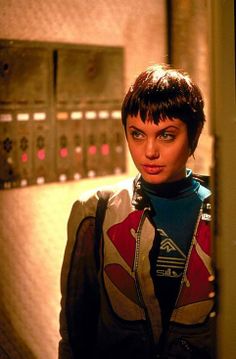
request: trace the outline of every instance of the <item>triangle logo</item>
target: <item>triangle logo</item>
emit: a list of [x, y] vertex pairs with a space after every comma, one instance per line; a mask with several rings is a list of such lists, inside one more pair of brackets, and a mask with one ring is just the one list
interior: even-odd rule
[[167, 238], [161, 241], [160, 249], [168, 254], [172, 254], [173, 252], [177, 252], [182, 258], [186, 259], [186, 256], [180, 249], [170, 238]]

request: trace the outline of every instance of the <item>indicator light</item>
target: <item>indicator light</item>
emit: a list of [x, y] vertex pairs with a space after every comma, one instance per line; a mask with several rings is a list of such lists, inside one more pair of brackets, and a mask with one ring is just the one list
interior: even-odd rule
[[60, 151], [60, 155], [62, 158], [66, 158], [68, 155], [68, 150], [65, 146], [64, 148], [61, 148]]
[[101, 153], [104, 157], [105, 156], [109, 155], [110, 151], [110, 148], [108, 144], [102, 144], [101, 149]]
[[95, 155], [97, 151], [97, 149], [95, 145], [91, 145], [90, 147], [89, 145], [88, 152], [90, 155]]

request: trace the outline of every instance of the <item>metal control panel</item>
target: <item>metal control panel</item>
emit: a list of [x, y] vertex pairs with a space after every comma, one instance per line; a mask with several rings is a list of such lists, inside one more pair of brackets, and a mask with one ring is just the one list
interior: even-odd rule
[[121, 121], [120, 109], [123, 95], [123, 49], [119, 47], [109, 47], [85, 45], [69, 45], [12, 41], [0, 41], [0, 189], [6, 189], [56, 181], [78, 180], [82, 178], [122, 173], [126, 171], [126, 159], [124, 137]]

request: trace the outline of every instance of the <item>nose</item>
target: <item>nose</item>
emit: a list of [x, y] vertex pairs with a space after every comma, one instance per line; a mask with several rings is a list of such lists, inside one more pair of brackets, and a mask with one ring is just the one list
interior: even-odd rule
[[147, 141], [145, 150], [145, 154], [148, 159], [154, 159], [159, 157], [159, 155], [160, 155], [158, 146], [155, 140], [153, 139], [151, 139]]

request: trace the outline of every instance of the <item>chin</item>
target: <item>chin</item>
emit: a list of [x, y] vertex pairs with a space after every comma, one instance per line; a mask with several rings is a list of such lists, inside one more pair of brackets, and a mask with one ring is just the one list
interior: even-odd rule
[[162, 184], [168, 182], [168, 180], [167, 179], [160, 176], [154, 175], [152, 175], [142, 174], [143, 179], [148, 183], [155, 184]]

